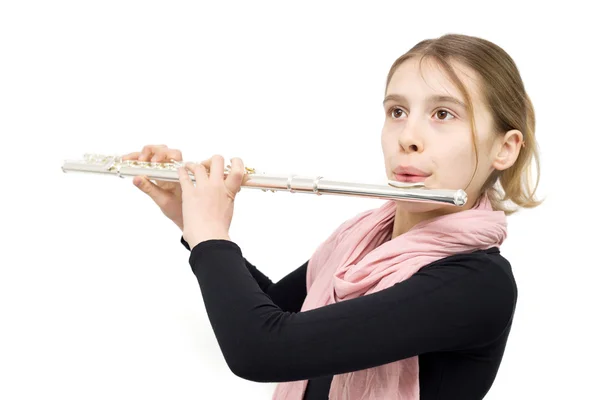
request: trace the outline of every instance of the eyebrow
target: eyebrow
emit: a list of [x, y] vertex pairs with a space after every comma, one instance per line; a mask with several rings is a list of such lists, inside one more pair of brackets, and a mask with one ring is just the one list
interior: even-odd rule
[[[463, 102], [456, 98], [451, 96], [437, 95], [433, 95], [435, 96], [431, 96], [426, 100], [429, 102], [446, 102], [453, 103], [465, 109], [466, 111], [466, 106]], [[393, 100], [400, 102], [408, 102], [404, 96], [395, 94], [390, 94], [385, 97], [383, 102], [384, 106], [386, 102]]]

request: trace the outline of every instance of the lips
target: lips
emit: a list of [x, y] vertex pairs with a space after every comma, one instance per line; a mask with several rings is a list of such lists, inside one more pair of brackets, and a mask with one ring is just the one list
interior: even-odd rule
[[394, 174], [403, 175], [407, 175], [426, 176], [424, 177], [431, 175], [431, 174], [425, 172], [415, 167], [411, 166], [398, 166], [392, 171]]
[[399, 166], [393, 170], [394, 176], [397, 181], [404, 182], [421, 182], [431, 175], [415, 167], [409, 166]]
[[403, 174], [405, 175], [394, 174], [395, 179], [400, 182], [421, 182], [428, 178], [426, 177], [428, 176], [413, 175], [409, 175]]

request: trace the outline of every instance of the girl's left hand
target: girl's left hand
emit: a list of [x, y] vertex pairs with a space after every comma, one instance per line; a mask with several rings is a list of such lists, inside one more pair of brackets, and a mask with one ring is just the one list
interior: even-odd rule
[[[199, 164], [193, 163], [187, 163], [178, 169], [179, 179], [182, 191], [183, 237], [192, 249], [200, 242], [212, 239], [222, 239], [229, 240], [229, 228], [232, 220], [235, 196], [240, 191], [245, 173], [245, 169], [242, 160], [238, 158], [231, 158], [231, 169], [227, 176], [224, 180], [224, 158], [215, 154], [212, 158]], [[192, 172], [195, 178], [195, 185], [188, 174], [188, 170]]]

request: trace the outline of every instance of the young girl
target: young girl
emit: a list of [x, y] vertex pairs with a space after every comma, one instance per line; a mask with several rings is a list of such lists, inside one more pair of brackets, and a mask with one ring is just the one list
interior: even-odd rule
[[[191, 252], [189, 262], [197, 278], [208, 315], [226, 362], [235, 375], [255, 382], [279, 382], [272, 399], [424, 399], [482, 399], [491, 388], [503, 357], [517, 301], [517, 288], [509, 263], [498, 250], [506, 237], [506, 217], [521, 207], [539, 206], [530, 177], [533, 160], [539, 168], [533, 108], [512, 58], [498, 46], [480, 38], [461, 35], [446, 35], [436, 39], [422, 41], [393, 63], [387, 78], [383, 102], [385, 117], [381, 141], [387, 177], [400, 181], [422, 181], [427, 188], [464, 188], [469, 200], [463, 208], [444, 204], [386, 201], [381, 207], [360, 213], [339, 226], [305, 263], [275, 284], [242, 256], [242, 251], [228, 236], [235, 196], [243, 182], [243, 162], [233, 158], [231, 173], [223, 180], [223, 159], [219, 154], [199, 164], [188, 164], [180, 170], [180, 183], [151, 182], [145, 177], [135, 177], [134, 182], [157, 202], [165, 214], [183, 230], [182, 242]], [[142, 152], [131, 153], [123, 158], [155, 161], [182, 160], [180, 151], [163, 146], [145, 146]], [[192, 184], [187, 171], [194, 173], [196, 185]]]

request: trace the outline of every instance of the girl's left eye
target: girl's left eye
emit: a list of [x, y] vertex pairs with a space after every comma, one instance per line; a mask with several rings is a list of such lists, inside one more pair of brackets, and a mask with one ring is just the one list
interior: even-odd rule
[[[441, 109], [439, 110], [437, 110], [435, 114], [441, 120], [447, 120], [455, 118], [455, 116], [447, 110]], [[445, 118], [449, 116], [451, 116], [451, 118]]]

